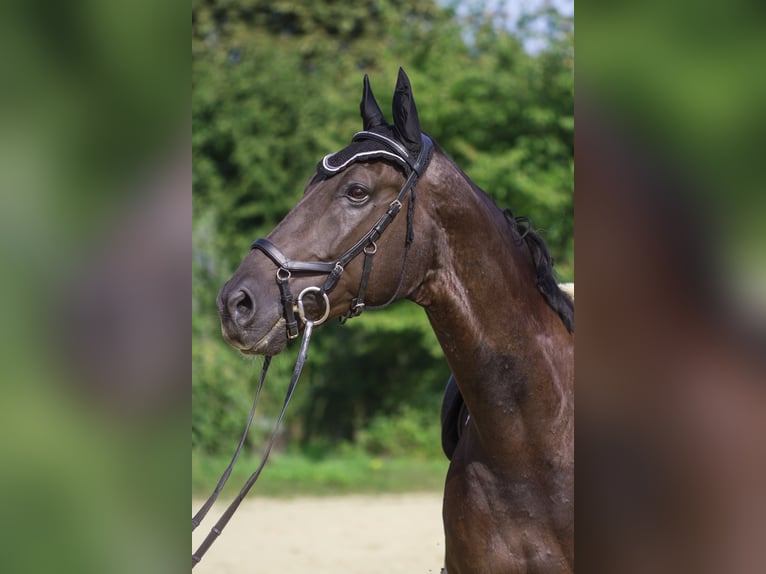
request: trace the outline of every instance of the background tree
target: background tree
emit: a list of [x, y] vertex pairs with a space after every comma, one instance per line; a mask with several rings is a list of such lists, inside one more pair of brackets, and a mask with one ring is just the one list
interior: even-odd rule
[[[192, 88], [194, 218], [193, 293], [193, 446], [213, 453], [233, 442], [247, 414], [258, 361], [242, 357], [222, 341], [214, 302], [217, 291], [240, 262], [254, 238], [265, 235], [297, 201], [321, 157], [344, 146], [360, 126], [358, 107], [363, 73], [369, 73], [384, 110], [399, 66], [404, 66], [412, 80], [423, 127], [500, 206], [529, 217], [548, 242], [562, 280], [573, 278], [573, 22], [548, 5], [514, 23], [480, 4], [445, 6], [429, 0], [355, 3], [241, 0], [195, 0], [192, 5]], [[315, 339], [287, 431], [306, 449], [349, 442], [382, 455], [402, 448], [425, 455], [439, 455], [438, 408], [448, 370], [424, 314], [405, 301], [382, 313], [369, 313], [345, 326], [329, 325]], [[265, 393], [266, 413], [274, 413], [289, 378], [291, 357], [276, 357]]]

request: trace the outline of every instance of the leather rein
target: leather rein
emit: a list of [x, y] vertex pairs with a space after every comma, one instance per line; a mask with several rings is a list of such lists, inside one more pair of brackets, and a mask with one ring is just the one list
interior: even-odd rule
[[[280, 291], [288, 338], [295, 339], [300, 334], [296, 314], [304, 322], [303, 338], [282, 408], [259, 464], [192, 556], [192, 569], [201, 559], [220, 534], [260, 475], [267, 461], [289, 403], [293, 395], [307, 358], [309, 344], [314, 326], [319, 325], [328, 318], [330, 310], [330, 302], [327, 294], [334, 288], [347, 265], [360, 254], [365, 254], [362, 276], [357, 296], [353, 298], [349, 309], [341, 318], [341, 322], [360, 315], [366, 307], [364, 298], [372, 267], [372, 259], [377, 251], [377, 241], [402, 208], [404, 199], [409, 194], [405, 252], [398, 286], [389, 300], [378, 308], [386, 307], [396, 299], [402, 286], [413, 236], [412, 227], [415, 199], [414, 185], [428, 167], [433, 151], [433, 144], [428, 136], [421, 134], [422, 145], [416, 158], [397, 142], [383, 135], [368, 131], [356, 133], [352, 141], [371, 139], [383, 144], [411, 169], [404, 185], [386, 211], [369, 231], [341, 256], [329, 262], [289, 260], [269, 239], [260, 238], [254, 241], [251, 248], [261, 250], [277, 267], [276, 278]], [[229, 478], [253, 421], [257, 403], [272, 357], [266, 357], [264, 363], [252, 407], [244, 430], [230, 463], [219, 480], [213, 492], [192, 519], [192, 532], [200, 524], [212, 506]], [[293, 274], [328, 274], [322, 287], [311, 286], [306, 288], [294, 299], [288, 282]], [[305, 294], [314, 292], [323, 299], [325, 306], [323, 314], [318, 319], [310, 319], [306, 314], [303, 301]]]

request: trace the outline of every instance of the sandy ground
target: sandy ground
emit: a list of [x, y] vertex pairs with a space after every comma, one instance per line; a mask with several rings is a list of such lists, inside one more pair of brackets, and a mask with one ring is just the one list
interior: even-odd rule
[[[441, 513], [442, 493], [421, 494], [366, 496], [348, 496], [325, 498], [299, 498], [287, 500], [254, 497], [244, 501], [221, 535], [196, 567], [196, 574], [231, 574], [238, 573], [277, 574], [398, 574], [439, 573], [443, 562], [444, 545]], [[192, 535], [193, 551], [206, 536], [224, 509], [225, 505], [216, 505]], [[202, 503], [195, 501], [192, 511], [196, 511]]]

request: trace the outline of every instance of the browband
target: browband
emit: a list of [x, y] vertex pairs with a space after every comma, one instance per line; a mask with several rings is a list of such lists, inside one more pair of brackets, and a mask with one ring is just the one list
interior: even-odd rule
[[[372, 131], [360, 131], [353, 136], [351, 145], [338, 152], [326, 155], [320, 163], [320, 169], [329, 175], [333, 175], [347, 168], [350, 164], [361, 161], [368, 161], [374, 159], [385, 159], [392, 160], [405, 168], [408, 172], [414, 171], [421, 176], [429, 160], [432, 144], [429, 137], [421, 133], [423, 143], [419, 155], [415, 157], [398, 141], [381, 133]], [[427, 149], [429, 153], [425, 157], [422, 152]], [[353, 151], [347, 158], [343, 156]], [[333, 165], [333, 160], [340, 162]], [[364, 145], [368, 142], [374, 145]], [[359, 147], [355, 152], [354, 147]]]

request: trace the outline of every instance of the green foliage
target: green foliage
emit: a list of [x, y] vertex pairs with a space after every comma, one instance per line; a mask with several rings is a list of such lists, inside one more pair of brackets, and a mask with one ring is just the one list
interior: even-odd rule
[[[222, 342], [215, 305], [216, 293], [246, 254], [253, 239], [266, 234], [298, 200], [320, 157], [343, 146], [360, 126], [358, 107], [362, 74], [369, 73], [384, 111], [400, 64], [412, 78], [422, 126], [480, 187], [486, 190], [500, 206], [529, 217], [549, 244], [562, 281], [573, 278], [573, 23], [549, 8], [527, 15], [515, 30], [476, 4], [467, 17], [457, 17], [457, 10], [429, 0], [349, 3], [245, 0], [195, 0], [192, 4], [193, 247], [193, 445], [209, 453], [228, 452], [236, 442], [251, 402], [261, 362], [245, 359]], [[424, 313], [405, 301], [381, 313], [371, 313], [342, 327], [336, 324], [323, 327], [314, 338], [307, 366], [284, 429], [284, 437], [310, 451], [320, 445], [348, 444], [379, 455], [440, 456], [438, 412], [449, 371]], [[294, 346], [273, 361], [251, 444], [258, 444], [280, 405], [295, 353]], [[524, 41], [542, 33], [546, 44], [532, 55], [525, 49]]]
[[247, 419], [248, 409], [252, 399], [248, 383], [252, 377], [248, 374], [244, 364], [240, 365], [227, 360], [223, 355], [224, 350], [215, 341], [203, 340], [192, 346], [193, 377], [192, 398], [194, 405], [205, 405], [205, 409], [197, 408], [193, 409], [192, 432], [192, 446], [205, 449], [211, 452], [220, 452], [236, 444], [236, 436], [241, 433], [244, 423]]
[[[290, 453], [274, 453], [251, 493], [262, 496], [329, 495], [356, 493], [388, 493], [422, 491], [439, 491], [443, 489], [448, 462], [446, 458], [379, 457], [367, 454], [358, 449], [343, 448], [334, 454], [319, 458]], [[200, 454], [195, 452], [192, 457], [192, 492], [194, 496], [207, 497], [215, 485], [222, 471], [228, 463], [228, 458]], [[260, 462], [260, 458], [252, 456], [241, 459], [235, 467], [221, 499], [226, 500], [233, 496]]]
[[[306, 443], [321, 435], [336, 440], [353, 440], [358, 430], [366, 427], [374, 420], [397, 415], [404, 404], [427, 412], [437, 425], [440, 402], [449, 371], [424, 313], [408, 302], [403, 302], [384, 311], [367, 313], [362, 320], [351, 321], [346, 325], [332, 324], [320, 331], [321, 335], [315, 338], [316, 346], [312, 351], [310, 372], [305, 373], [311, 387], [305, 390], [307, 401], [302, 411]], [[438, 444], [440, 435], [434, 431], [431, 439]]]
[[392, 416], [379, 415], [373, 418], [369, 424], [358, 433], [357, 440], [360, 446], [368, 453], [379, 456], [437, 458], [442, 455], [440, 439], [441, 433], [440, 422], [433, 412], [422, 409], [417, 409], [410, 405], [405, 405]]

